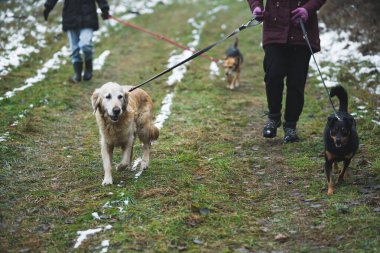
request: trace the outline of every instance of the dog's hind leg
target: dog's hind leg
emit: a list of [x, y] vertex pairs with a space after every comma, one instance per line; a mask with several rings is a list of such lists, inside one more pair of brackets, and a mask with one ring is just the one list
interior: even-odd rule
[[103, 187], [104, 185], [108, 185], [113, 183], [112, 174], [112, 161], [113, 147], [105, 144], [106, 143], [102, 142], [101, 147], [101, 153], [103, 162], [104, 172], [104, 178], [102, 183]]
[[142, 145], [143, 155], [141, 163], [141, 170], [142, 170], [146, 169], [149, 165], [150, 155], [150, 150], [151, 144], [149, 143], [143, 143]]
[[325, 173], [327, 178], [328, 184], [328, 189], [327, 193], [328, 195], [332, 195], [333, 194], [333, 190], [334, 184], [333, 186], [332, 169], [332, 163], [334, 163], [330, 160], [326, 160], [325, 165]]

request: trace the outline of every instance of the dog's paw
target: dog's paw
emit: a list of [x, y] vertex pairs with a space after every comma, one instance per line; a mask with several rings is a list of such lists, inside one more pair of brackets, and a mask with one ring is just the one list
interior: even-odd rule
[[117, 165], [116, 169], [117, 171], [121, 171], [127, 168], [128, 166], [128, 164], [125, 164], [121, 163]]
[[150, 164], [146, 161], [141, 161], [141, 170], [145, 170], [148, 166]]
[[104, 178], [103, 182], [102, 183], [103, 186], [109, 185], [113, 184], [113, 182], [112, 178]]

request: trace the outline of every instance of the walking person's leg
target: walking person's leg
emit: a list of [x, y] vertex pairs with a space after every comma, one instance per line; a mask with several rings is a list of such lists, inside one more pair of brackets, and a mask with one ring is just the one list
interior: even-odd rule
[[92, 78], [93, 66], [93, 54], [94, 52], [92, 39], [93, 35], [93, 29], [90, 28], [80, 29], [80, 36], [79, 45], [84, 55], [85, 61], [85, 70], [83, 78], [83, 80], [87, 81], [91, 79]]
[[80, 54], [80, 49], [79, 42], [80, 36], [79, 30], [68, 30], [67, 33], [69, 43], [71, 52], [71, 60], [73, 65], [74, 71], [74, 75], [72, 79], [75, 83], [80, 82], [81, 80], [82, 71], [83, 67], [83, 62], [82, 58]]
[[284, 84], [284, 79], [286, 75], [286, 68], [288, 59], [286, 53], [286, 45], [272, 44], [264, 47], [265, 52], [264, 61], [263, 65], [264, 65], [265, 76], [264, 78], [266, 89], [267, 102], [269, 111], [268, 120], [263, 129], [263, 136], [267, 138], [274, 138], [277, 134], [277, 129], [281, 124], [281, 116], [282, 100]]
[[284, 139], [285, 142], [295, 142], [298, 138], [296, 130], [296, 126], [303, 109], [304, 103], [304, 93], [308, 72], [309, 67], [309, 63], [311, 55], [307, 47], [301, 46], [290, 46], [290, 58], [293, 60], [289, 62], [288, 74], [286, 82], [287, 91], [286, 94], [286, 100], [285, 113], [284, 117], [285, 121], [283, 125], [285, 134]]

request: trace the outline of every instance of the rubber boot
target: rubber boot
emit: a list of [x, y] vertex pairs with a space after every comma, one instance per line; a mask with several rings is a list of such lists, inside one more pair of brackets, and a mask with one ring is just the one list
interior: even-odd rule
[[81, 81], [81, 78], [83, 66], [83, 62], [76, 62], [73, 64], [74, 70], [74, 75], [72, 79], [74, 83], [77, 83]]
[[91, 80], [92, 76], [93, 69], [93, 65], [92, 58], [91, 60], [87, 60], [85, 63], [85, 70], [83, 78], [84, 81], [88, 81]]

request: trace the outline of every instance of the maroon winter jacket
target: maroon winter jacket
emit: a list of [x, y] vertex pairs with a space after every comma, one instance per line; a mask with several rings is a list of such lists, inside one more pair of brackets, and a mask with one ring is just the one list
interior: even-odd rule
[[305, 8], [308, 12], [308, 19], [305, 25], [310, 43], [314, 52], [320, 51], [320, 44], [318, 24], [317, 13], [316, 13], [327, 0], [268, 0], [264, 9], [263, 6], [263, 0], [247, 0], [252, 12], [257, 6], [264, 10], [263, 33], [263, 46], [274, 43], [286, 44], [287, 43], [294, 45], [307, 45], [303, 37], [303, 34], [300, 25], [294, 25], [291, 21], [291, 11], [299, 7]]

